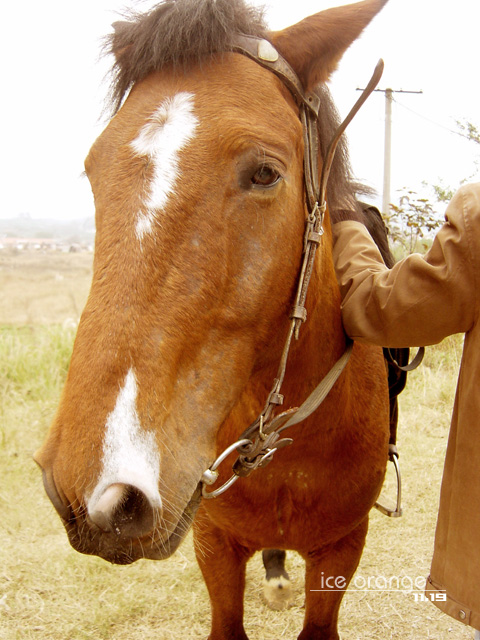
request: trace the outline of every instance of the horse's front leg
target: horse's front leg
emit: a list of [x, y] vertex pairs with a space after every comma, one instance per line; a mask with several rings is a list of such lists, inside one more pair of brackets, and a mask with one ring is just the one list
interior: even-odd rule
[[338, 614], [342, 598], [348, 585], [356, 570], [362, 554], [368, 527], [368, 517], [346, 536], [335, 543], [327, 547], [305, 555], [306, 567], [305, 592], [305, 616], [304, 627], [297, 640], [339, 640], [337, 628]]
[[208, 640], [248, 640], [243, 625], [244, 599], [246, 564], [253, 552], [240, 545], [231, 537], [212, 523], [202, 506], [196, 516], [194, 524], [194, 537], [195, 553], [209, 593], [212, 614], [211, 631]]

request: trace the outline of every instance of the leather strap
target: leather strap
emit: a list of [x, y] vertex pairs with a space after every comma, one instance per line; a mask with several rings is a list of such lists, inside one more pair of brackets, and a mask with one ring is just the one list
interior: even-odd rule
[[384, 355], [389, 362], [393, 364], [399, 369], [404, 372], [410, 372], [416, 369], [420, 365], [423, 360], [425, 352], [425, 348], [420, 346], [414, 358], [411, 362], [406, 365], [400, 365], [394, 357], [391, 352], [390, 348], [384, 348]]
[[252, 36], [238, 35], [235, 40], [232, 50], [241, 53], [252, 59], [260, 65], [268, 69], [280, 78], [293, 95], [299, 105], [304, 104], [313, 114], [317, 119], [320, 109], [320, 98], [315, 93], [309, 92], [305, 92], [303, 86], [296, 73], [289, 64], [273, 46], [270, 42], [264, 39]]
[[289, 419], [278, 431], [280, 432], [287, 428], [296, 424], [304, 420], [308, 417], [320, 406], [331, 390], [340, 376], [349, 360], [353, 347], [353, 341], [348, 339], [347, 347], [345, 351], [321, 382]]

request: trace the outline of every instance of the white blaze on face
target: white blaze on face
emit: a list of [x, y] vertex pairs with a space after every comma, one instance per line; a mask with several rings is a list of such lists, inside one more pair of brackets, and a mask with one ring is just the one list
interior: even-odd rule
[[194, 108], [193, 94], [182, 92], [164, 101], [149, 119], [131, 145], [137, 155], [150, 157], [154, 168], [152, 180], [148, 190], [148, 195], [144, 202], [145, 209], [139, 212], [136, 225], [136, 234], [139, 240], [152, 231], [153, 223], [160, 210], [164, 209], [170, 195], [173, 191], [180, 173], [179, 166], [179, 153], [194, 136], [198, 121], [193, 112]]
[[93, 493], [88, 501], [88, 508], [90, 512], [95, 509], [106, 490], [113, 485], [118, 484], [130, 485], [140, 489], [150, 501], [153, 507], [161, 507], [161, 500], [158, 490], [158, 486], [160, 466], [160, 457], [154, 434], [143, 430], [139, 418], [136, 407], [137, 391], [137, 384], [134, 372], [131, 368], [127, 374], [123, 386], [120, 390], [113, 411], [107, 416], [105, 434], [103, 446], [103, 467], [100, 479]]

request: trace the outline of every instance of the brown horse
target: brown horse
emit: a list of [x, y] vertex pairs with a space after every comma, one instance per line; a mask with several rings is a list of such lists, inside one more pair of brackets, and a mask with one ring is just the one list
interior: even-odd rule
[[[306, 560], [306, 613], [301, 638], [337, 638], [337, 616], [342, 595], [358, 564], [367, 531], [368, 514], [380, 491], [388, 455], [388, 400], [385, 368], [380, 350], [355, 343], [351, 360], [321, 407], [309, 418], [289, 429], [294, 444], [279, 451], [270, 465], [239, 481], [217, 499], [201, 500], [201, 478], [216, 456], [234, 442], [260, 412], [271, 389], [286, 336], [303, 252], [306, 209], [304, 186], [304, 142], [297, 101], [279, 77], [234, 49], [239, 34], [261, 38], [265, 57], [280, 54], [291, 64], [306, 92], [315, 88], [320, 100], [318, 126], [321, 158], [336, 126], [335, 110], [324, 84], [344, 52], [386, 2], [373, 0], [324, 11], [280, 32], [268, 32], [259, 13], [237, 0], [168, 0], [149, 13], [116, 25], [110, 44], [116, 58], [113, 98], [116, 113], [89, 153], [85, 166], [95, 197], [97, 231], [93, 279], [89, 298], [81, 319], [63, 395], [47, 439], [35, 458], [43, 470], [45, 488], [64, 523], [74, 549], [124, 565], [140, 558], [165, 559], [177, 548], [195, 516], [194, 533], [198, 559], [213, 603], [211, 639], [246, 639], [242, 619], [246, 561], [257, 549], [296, 549]], [[286, 406], [299, 406], [346, 348], [331, 254], [331, 230], [327, 211], [306, 305], [309, 318], [292, 344], [283, 390]], [[344, 148], [333, 166], [327, 193], [329, 211], [357, 206]], [[230, 476], [228, 460], [220, 466], [220, 483]]]

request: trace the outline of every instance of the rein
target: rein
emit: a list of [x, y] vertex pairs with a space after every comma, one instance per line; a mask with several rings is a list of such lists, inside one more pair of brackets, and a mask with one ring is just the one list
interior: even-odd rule
[[[292, 67], [267, 40], [254, 37], [238, 35], [233, 50], [250, 58], [279, 77], [292, 94], [299, 107], [304, 139], [304, 177], [307, 209], [308, 213], [305, 230], [303, 256], [294, 304], [290, 317], [290, 326], [273, 386], [262, 412], [257, 418], [243, 433], [238, 440], [227, 448], [204, 473], [201, 480], [203, 498], [214, 498], [221, 494], [241, 477], [246, 477], [255, 469], [266, 466], [277, 450], [292, 443], [291, 438], [280, 438], [281, 432], [305, 419], [313, 413], [323, 401], [343, 371], [349, 359], [354, 344], [348, 337], [346, 350], [321, 382], [300, 407], [274, 415], [275, 408], [283, 404], [284, 397], [280, 392], [285, 375], [288, 357], [293, 338], [298, 339], [301, 325], [307, 318], [305, 302], [314, 264], [315, 255], [324, 232], [323, 221], [326, 208], [326, 188], [337, 145], [346, 128], [377, 85], [383, 72], [383, 60], [379, 61], [369, 83], [346, 118], [338, 128], [327, 150], [319, 182], [319, 139], [317, 122], [321, 103], [319, 96], [311, 92], [305, 92], [301, 82]], [[218, 467], [228, 455], [235, 451], [239, 454], [232, 468], [234, 473], [227, 482], [215, 490], [208, 491], [207, 487], [214, 484], [218, 477]]]

